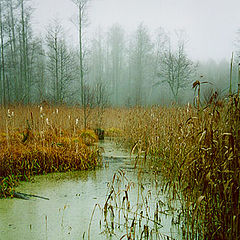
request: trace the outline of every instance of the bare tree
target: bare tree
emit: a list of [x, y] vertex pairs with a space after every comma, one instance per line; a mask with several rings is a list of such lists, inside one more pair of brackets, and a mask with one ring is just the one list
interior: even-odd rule
[[81, 98], [81, 102], [84, 112], [84, 129], [86, 129], [87, 117], [87, 103], [84, 101], [86, 100], [85, 91], [87, 88], [85, 87], [84, 76], [84, 72], [83, 65], [84, 67], [83, 60], [84, 55], [83, 52], [83, 29], [84, 25], [86, 22], [86, 11], [89, 0], [72, 0], [73, 3], [77, 6], [78, 10], [78, 25], [79, 45], [79, 74], [80, 78]]
[[106, 63], [106, 59], [107, 51], [105, 47], [104, 49], [104, 39], [103, 34], [100, 27], [96, 33], [96, 37], [93, 39], [91, 48], [90, 57], [89, 72], [88, 76], [90, 81], [91, 79], [93, 83], [94, 99], [95, 105], [97, 112], [96, 127], [100, 129], [102, 126], [103, 114], [105, 110], [106, 105], [108, 104], [109, 97], [108, 88], [108, 84], [111, 82], [107, 80], [106, 68], [108, 68], [110, 72], [111, 70], [112, 72], [112, 67], [109, 68], [109, 63]]
[[111, 90], [113, 97], [113, 101], [114, 105], [118, 105], [119, 103], [119, 88], [123, 70], [122, 67], [123, 69], [124, 62], [123, 64], [124, 58], [123, 60], [124, 54], [124, 31], [120, 25], [116, 24], [109, 29], [108, 36], [109, 56], [109, 66], [111, 74]]
[[36, 40], [33, 35], [31, 24], [31, 18], [32, 10], [31, 6], [27, 0], [1, 0], [0, 22], [1, 22], [0, 32], [1, 58], [1, 103], [6, 104], [16, 102], [29, 103], [33, 100], [35, 96], [32, 92], [35, 81], [33, 77], [36, 60], [38, 53], [38, 45]]
[[53, 25], [48, 27], [46, 39], [48, 50], [47, 54], [49, 59], [48, 70], [51, 76], [53, 83], [53, 88], [54, 94], [53, 92], [54, 100], [57, 103], [61, 102], [60, 101], [60, 91], [59, 68], [60, 56], [59, 58], [60, 47], [60, 43], [63, 32], [62, 26], [61, 26], [57, 20], [54, 20]]
[[95, 93], [94, 88], [92, 88], [89, 84], [85, 84], [84, 87], [84, 104], [84, 130], [86, 130], [88, 126], [88, 120], [95, 106]]
[[1, 81], [1, 86], [2, 102], [5, 107], [6, 103], [6, 82], [5, 69], [5, 65], [4, 44], [4, 40], [3, 23], [3, 19], [2, 14], [3, 16], [2, 9], [3, 11], [2, 5], [2, 1], [0, 1], [0, 34], [1, 44], [0, 42], [1, 48]]
[[141, 105], [146, 103], [146, 95], [148, 91], [148, 87], [149, 85], [148, 83], [151, 78], [152, 71], [151, 67], [152, 63], [152, 56], [153, 46], [150, 37], [148, 33], [148, 29], [142, 24], [140, 24], [137, 29], [134, 40], [132, 44], [131, 52], [132, 76], [134, 80], [133, 85], [133, 93], [135, 105]]
[[58, 20], [55, 19], [52, 25], [49, 26], [47, 32], [46, 41], [48, 49], [47, 53], [48, 59], [48, 71], [50, 75], [50, 78], [52, 81], [53, 96], [55, 103], [62, 104], [65, 99], [67, 94], [68, 88], [69, 83], [73, 80], [72, 73], [72, 66], [71, 55], [66, 45], [64, 36], [64, 32], [62, 27]]
[[101, 128], [102, 127], [103, 115], [106, 107], [108, 103], [108, 95], [107, 90], [106, 83], [103, 83], [103, 81], [99, 81], [98, 83], [97, 81], [94, 92], [95, 96], [95, 103], [97, 110], [97, 128]]
[[21, 90], [23, 93], [23, 102], [29, 104], [31, 101], [31, 87], [33, 83], [32, 84], [31, 71], [31, 54], [34, 47], [33, 46], [34, 43], [32, 42], [33, 38], [30, 19], [31, 21], [31, 15], [33, 10], [27, 0], [20, 0], [19, 5], [20, 15], [19, 30], [18, 28], [19, 34], [20, 56], [20, 67], [21, 81], [22, 85]]
[[170, 88], [171, 91], [176, 102], [178, 102], [178, 99], [179, 91], [188, 87], [191, 81], [196, 69], [196, 65], [189, 59], [185, 51], [185, 41], [181, 39], [178, 40], [177, 49], [174, 51], [172, 48], [169, 43], [169, 48], [163, 52], [163, 53], [159, 60], [160, 60], [159, 65], [159, 70], [158, 77], [161, 79], [155, 84], [158, 84], [167, 83]]
[[35, 70], [33, 74], [35, 79], [36, 79], [36, 83], [35, 87], [36, 87], [35, 91], [36, 91], [38, 97], [38, 101], [42, 102], [45, 100], [46, 96], [46, 90], [47, 86], [46, 81], [46, 57], [45, 52], [42, 45], [43, 45], [43, 43], [42, 39], [38, 39], [38, 48], [37, 52], [38, 56], [36, 58], [35, 63], [37, 67], [33, 69]]
[[7, 19], [7, 29], [9, 37], [10, 48], [10, 52], [11, 60], [9, 61], [8, 68], [10, 72], [9, 75], [10, 81], [14, 82], [14, 86], [13, 88], [14, 94], [12, 94], [13, 101], [19, 102], [20, 98], [20, 93], [19, 89], [20, 83], [19, 74], [20, 76], [19, 67], [19, 56], [17, 48], [16, 28], [17, 18], [16, 14], [17, 15], [14, 11], [15, 8], [16, 10], [16, 3], [13, 2], [13, 0], [7, 0], [6, 2], [6, 6], [8, 10]]

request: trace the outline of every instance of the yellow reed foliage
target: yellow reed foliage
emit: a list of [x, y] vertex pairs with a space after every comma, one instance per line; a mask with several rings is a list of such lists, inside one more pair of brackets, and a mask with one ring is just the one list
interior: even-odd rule
[[82, 131], [80, 122], [81, 116], [81, 109], [69, 108], [45, 108], [40, 106], [38, 107], [12, 107], [11, 110], [7, 109], [1, 109], [0, 134], [0, 196], [9, 196], [19, 180], [28, 180], [32, 175], [43, 174], [53, 172], [61, 172], [77, 170], [84, 170], [96, 167], [101, 164], [101, 159], [98, 153], [98, 149], [94, 144], [98, 139], [93, 130]]

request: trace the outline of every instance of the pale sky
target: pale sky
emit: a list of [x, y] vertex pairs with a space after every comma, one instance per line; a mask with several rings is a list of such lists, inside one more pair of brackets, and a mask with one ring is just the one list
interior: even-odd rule
[[[119, 23], [127, 31], [135, 31], [137, 27], [142, 21], [153, 33], [157, 28], [162, 27], [167, 31], [173, 32], [174, 30], [183, 29], [186, 31], [188, 38], [188, 51], [191, 57], [196, 60], [206, 60], [210, 58], [217, 60], [224, 58], [228, 61], [231, 56], [231, 52], [235, 50], [234, 45], [237, 30], [240, 29], [240, 0], [91, 0], [88, 12], [90, 25], [88, 27], [87, 31], [92, 32], [100, 25], [105, 30], [115, 23]], [[76, 12], [76, 8], [70, 0], [31, 0], [34, 4], [35, 10], [33, 15], [35, 28], [39, 30], [44, 31], [45, 26], [48, 25], [49, 21], [55, 17], [62, 19], [62, 25], [70, 30], [66, 33], [72, 36], [72, 39], [77, 39], [77, 32], [70, 20], [70, 19]]]

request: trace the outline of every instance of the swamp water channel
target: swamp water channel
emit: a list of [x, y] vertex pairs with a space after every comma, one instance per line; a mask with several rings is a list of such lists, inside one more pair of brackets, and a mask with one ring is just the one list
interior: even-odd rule
[[156, 186], [156, 175], [149, 174], [143, 169], [142, 174], [139, 174], [139, 170], [134, 168], [135, 158], [130, 158], [130, 154], [126, 151], [117, 147], [115, 143], [108, 140], [99, 143], [99, 146], [104, 149], [103, 156], [103, 168], [94, 170], [75, 172], [49, 174], [41, 176], [35, 176], [31, 182], [21, 182], [16, 190], [21, 193], [34, 194], [49, 198], [49, 200], [33, 197], [28, 200], [18, 199], [0, 199], [0, 240], [23, 240], [53, 240], [110, 239], [181, 239], [181, 233], [180, 226], [172, 223], [174, 217], [173, 212], [169, 210], [167, 197]]

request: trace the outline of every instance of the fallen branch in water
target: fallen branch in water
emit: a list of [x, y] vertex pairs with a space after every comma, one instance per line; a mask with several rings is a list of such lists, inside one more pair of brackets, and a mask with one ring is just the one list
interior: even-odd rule
[[13, 197], [15, 197], [20, 199], [29, 200], [31, 196], [32, 197], [38, 198], [46, 200], [50, 200], [49, 198], [36, 195], [23, 193], [19, 192], [13, 192]]

